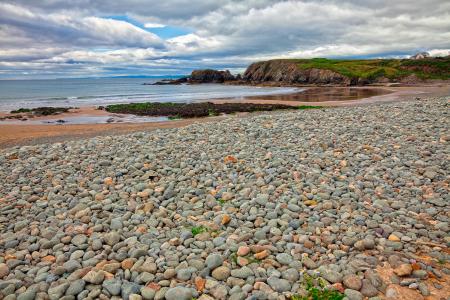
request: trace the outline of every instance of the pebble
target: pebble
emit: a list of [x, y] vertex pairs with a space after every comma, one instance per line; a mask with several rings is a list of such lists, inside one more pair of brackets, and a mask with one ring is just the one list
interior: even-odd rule
[[401, 264], [401, 265], [394, 269], [394, 273], [399, 276], [407, 276], [411, 274], [413, 270], [412, 271], [412, 266], [409, 264]]
[[209, 269], [213, 269], [222, 265], [223, 261], [223, 259], [220, 254], [210, 254], [206, 259], [206, 265]]
[[103, 282], [104, 278], [104, 272], [101, 271], [91, 270], [83, 277], [83, 280], [86, 282], [94, 284], [100, 284]]
[[194, 296], [195, 294], [193, 290], [185, 287], [177, 286], [179, 287], [170, 288], [165, 294], [165, 299], [168, 300], [191, 300]]
[[222, 266], [213, 270], [211, 275], [216, 279], [221, 281], [225, 281], [230, 275], [230, 271], [231, 272], [229, 268], [224, 266]]
[[269, 277], [267, 280], [267, 282], [270, 286], [273, 289], [278, 292], [286, 292], [290, 290], [291, 289], [291, 285], [288, 280], [278, 278], [276, 277]]
[[364, 298], [363, 294], [358, 291], [351, 289], [345, 289], [344, 294], [348, 299], [349, 300], [363, 300]]
[[349, 289], [358, 291], [360, 290], [362, 285], [362, 281], [357, 275], [351, 274], [349, 275], [344, 276], [343, 281], [344, 286], [345, 286]]
[[103, 280], [102, 287], [105, 289], [113, 296], [117, 296], [120, 295], [122, 283], [120, 280], [116, 279], [108, 279], [104, 281]]
[[[392, 282], [415, 289], [425, 297], [430, 293], [428, 273], [442, 280], [450, 271], [438, 265], [432, 267], [407, 258], [404, 254], [425, 253], [435, 261], [446, 259], [445, 249], [433, 245], [448, 245], [449, 212], [450, 206], [446, 191], [448, 147], [448, 96], [389, 104], [343, 107], [321, 110], [270, 112], [215, 122], [194, 124], [181, 128], [165, 129], [114, 136], [102, 136], [58, 143], [0, 149], [0, 279], [0, 289], [5, 299], [177, 299], [287, 299], [301, 287], [305, 272], [313, 276], [319, 275], [352, 300], [394, 293], [376, 273], [376, 267], [388, 262], [395, 271]], [[433, 287], [445, 288], [436, 282]]]

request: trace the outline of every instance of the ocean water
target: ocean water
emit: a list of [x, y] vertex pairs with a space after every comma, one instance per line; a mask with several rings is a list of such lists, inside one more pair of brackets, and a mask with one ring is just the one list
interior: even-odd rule
[[190, 102], [221, 98], [238, 98], [250, 96], [282, 94], [293, 93], [298, 89], [292, 88], [258, 87], [242, 86], [234, 86], [215, 84], [189, 85], [143, 85], [143, 83], [151, 83], [161, 80], [161, 78], [156, 79], [142, 78], [110, 78], [108, 79], [66, 79], [44, 80], [0, 80], [0, 111], [8, 111], [20, 108], [32, 108], [44, 106], [76, 107], [104, 105], [116, 103], [145, 102]]

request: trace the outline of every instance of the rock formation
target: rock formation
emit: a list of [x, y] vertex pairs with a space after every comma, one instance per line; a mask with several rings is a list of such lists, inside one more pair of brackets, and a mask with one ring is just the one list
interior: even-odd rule
[[211, 69], [206, 69], [204, 70], [194, 70], [189, 78], [189, 82], [192, 83], [222, 83], [226, 81], [231, 81], [235, 80], [235, 77], [231, 74], [229, 70], [224, 71], [220, 71]]
[[252, 82], [272, 82], [293, 83], [316, 84], [343, 84], [348, 85], [352, 84], [352, 80], [346, 76], [330, 70], [313, 68], [311, 69], [300, 69], [297, 63], [289, 60], [271, 60], [269, 61], [257, 62], [250, 65], [244, 74], [243, 79]]
[[192, 84], [209, 83], [223, 83], [229, 81], [233, 81], [237, 79], [231, 74], [229, 70], [222, 71], [210, 69], [205, 69], [201, 70], [193, 70], [190, 76], [172, 80], [168, 79], [163, 80], [152, 84], [153, 85], [176, 85], [186, 83]]

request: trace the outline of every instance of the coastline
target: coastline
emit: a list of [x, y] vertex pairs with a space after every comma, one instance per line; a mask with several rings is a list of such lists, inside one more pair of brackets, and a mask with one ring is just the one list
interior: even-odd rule
[[[10, 124], [0, 123], [0, 149], [16, 146], [32, 145], [45, 143], [58, 142], [107, 135], [117, 135], [141, 131], [146, 131], [164, 128], [173, 128], [182, 127], [196, 123], [212, 122], [228, 118], [239, 118], [248, 116], [248, 113], [239, 113], [235, 115], [201, 118], [153, 122], [98, 124], [27, 124], [27, 122]], [[297, 106], [304, 105], [314, 105], [327, 107], [352, 106], [413, 100], [417, 97], [428, 97], [450, 95], [450, 85], [446, 84], [429, 86], [404, 86], [400, 87], [380, 86], [370, 86], [352, 87], [352, 89], [381, 89], [387, 92], [382, 94], [355, 100], [323, 101], [297, 101], [294, 94], [273, 96], [275, 95], [245, 97], [241, 99], [213, 99], [209, 102], [218, 103], [232, 102], [243, 103], [270, 104], [281, 104]], [[60, 119], [67, 117], [110, 117], [115, 115], [102, 110], [98, 110], [94, 107], [80, 107], [69, 112], [53, 116], [34, 117], [32, 121], [40, 121]], [[345, 89], [345, 87], [325, 87], [331, 89]], [[7, 115], [0, 112], [0, 117]]]

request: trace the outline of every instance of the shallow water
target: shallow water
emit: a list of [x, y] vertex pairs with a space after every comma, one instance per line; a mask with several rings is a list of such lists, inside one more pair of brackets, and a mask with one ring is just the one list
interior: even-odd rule
[[109, 79], [67, 79], [45, 80], [0, 80], [0, 111], [8, 111], [20, 108], [33, 108], [42, 106], [65, 107], [73, 106], [77, 107], [105, 105], [117, 103], [144, 102], [187, 102], [200, 101], [208, 99], [267, 95], [292, 93], [299, 90], [295, 88], [236, 86], [213, 84], [191, 85], [142, 85], [146, 83], [151, 83], [162, 79], [134, 78], [111, 78]]
[[258, 99], [282, 101], [316, 102], [337, 101], [343, 101], [356, 100], [381, 95], [388, 94], [389, 91], [382, 89], [365, 88], [329, 87], [314, 87], [312, 88], [308, 88], [294, 93], [273, 95], [267, 95], [263, 97], [259, 96], [251, 96], [243, 97], [243, 99], [253, 100]]

